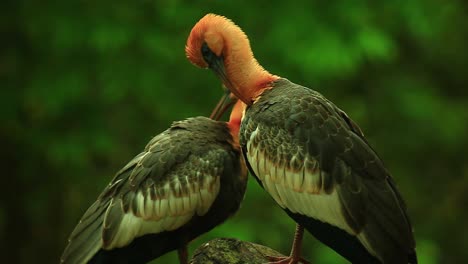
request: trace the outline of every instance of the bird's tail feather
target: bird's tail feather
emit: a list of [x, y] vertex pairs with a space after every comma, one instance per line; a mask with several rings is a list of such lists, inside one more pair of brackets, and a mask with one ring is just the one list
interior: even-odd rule
[[74, 264], [82, 264], [87, 263], [102, 246], [102, 229], [106, 210], [108, 206], [107, 205], [110, 201], [104, 203], [98, 200], [88, 209], [79, 223], [75, 228], [70, 236], [67, 246], [61, 258], [61, 263]]

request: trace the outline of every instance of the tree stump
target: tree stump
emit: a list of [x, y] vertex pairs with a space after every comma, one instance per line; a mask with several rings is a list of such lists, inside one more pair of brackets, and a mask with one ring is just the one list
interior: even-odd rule
[[254, 264], [264, 264], [269, 262], [267, 256], [284, 256], [276, 251], [267, 247], [253, 243], [230, 238], [216, 238], [202, 245], [196, 249], [190, 262], [192, 264], [239, 264], [243, 263]]

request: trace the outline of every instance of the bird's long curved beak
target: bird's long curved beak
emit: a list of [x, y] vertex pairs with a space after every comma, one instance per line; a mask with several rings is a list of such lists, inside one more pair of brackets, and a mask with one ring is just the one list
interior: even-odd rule
[[228, 89], [224, 88], [225, 90], [223, 95], [212, 112], [210, 116], [210, 118], [215, 120], [219, 120], [226, 111], [229, 108], [237, 102], [237, 99]]
[[230, 90], [231, 90], [232, 86], [228, 78], [227, 77], [226, 71], [224, 63], [224, 60], [222, 56], [218, 57], [215, 57], [211, 62], [209, 65], [209, 68], [214, 71], [214, 72], [222, 81], [225, 86]]
[[221, 56], [213, 59], [209, 65], [209, 68], [214, 71], [214, 72], [222, 81], [225, 87], [229, 90], [230, 90], [233, 95], [231, 96], [234, 96], [239, 99], [245, 102], [247, 102], [246, 98], [243, 98], [241, 93], [239, 93], [238, 89], [236, 89], [230, 79], [229, 79], [225, 69], [224, 58]]

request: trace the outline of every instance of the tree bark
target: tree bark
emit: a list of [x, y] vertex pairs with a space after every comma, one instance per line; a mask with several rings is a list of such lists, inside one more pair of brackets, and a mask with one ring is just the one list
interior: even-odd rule
[[230, 238], [216, 238], [202, 245], [196, 249], [190, 262], [192, 264], [239, 264], [243, 263], [256, 264], [264, 264], [269, 262], [267, 256], [284, 256], [276, 251], [267, 247], [253, 243]]

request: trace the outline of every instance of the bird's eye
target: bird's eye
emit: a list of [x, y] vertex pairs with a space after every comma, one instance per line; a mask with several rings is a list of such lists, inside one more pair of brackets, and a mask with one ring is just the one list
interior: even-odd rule
[[208, 54], [212, 53], [206, 42], [204, 43], [203, 44], [201, 48], [202, 54], [204, 57], [210, 55]]
[[201, 51], [201, 52], [204, 59], [209, 65], [211, 64], [213, 59], [214, 59], [215, 55], [208, 46], [206, 42], [202, 44]]

